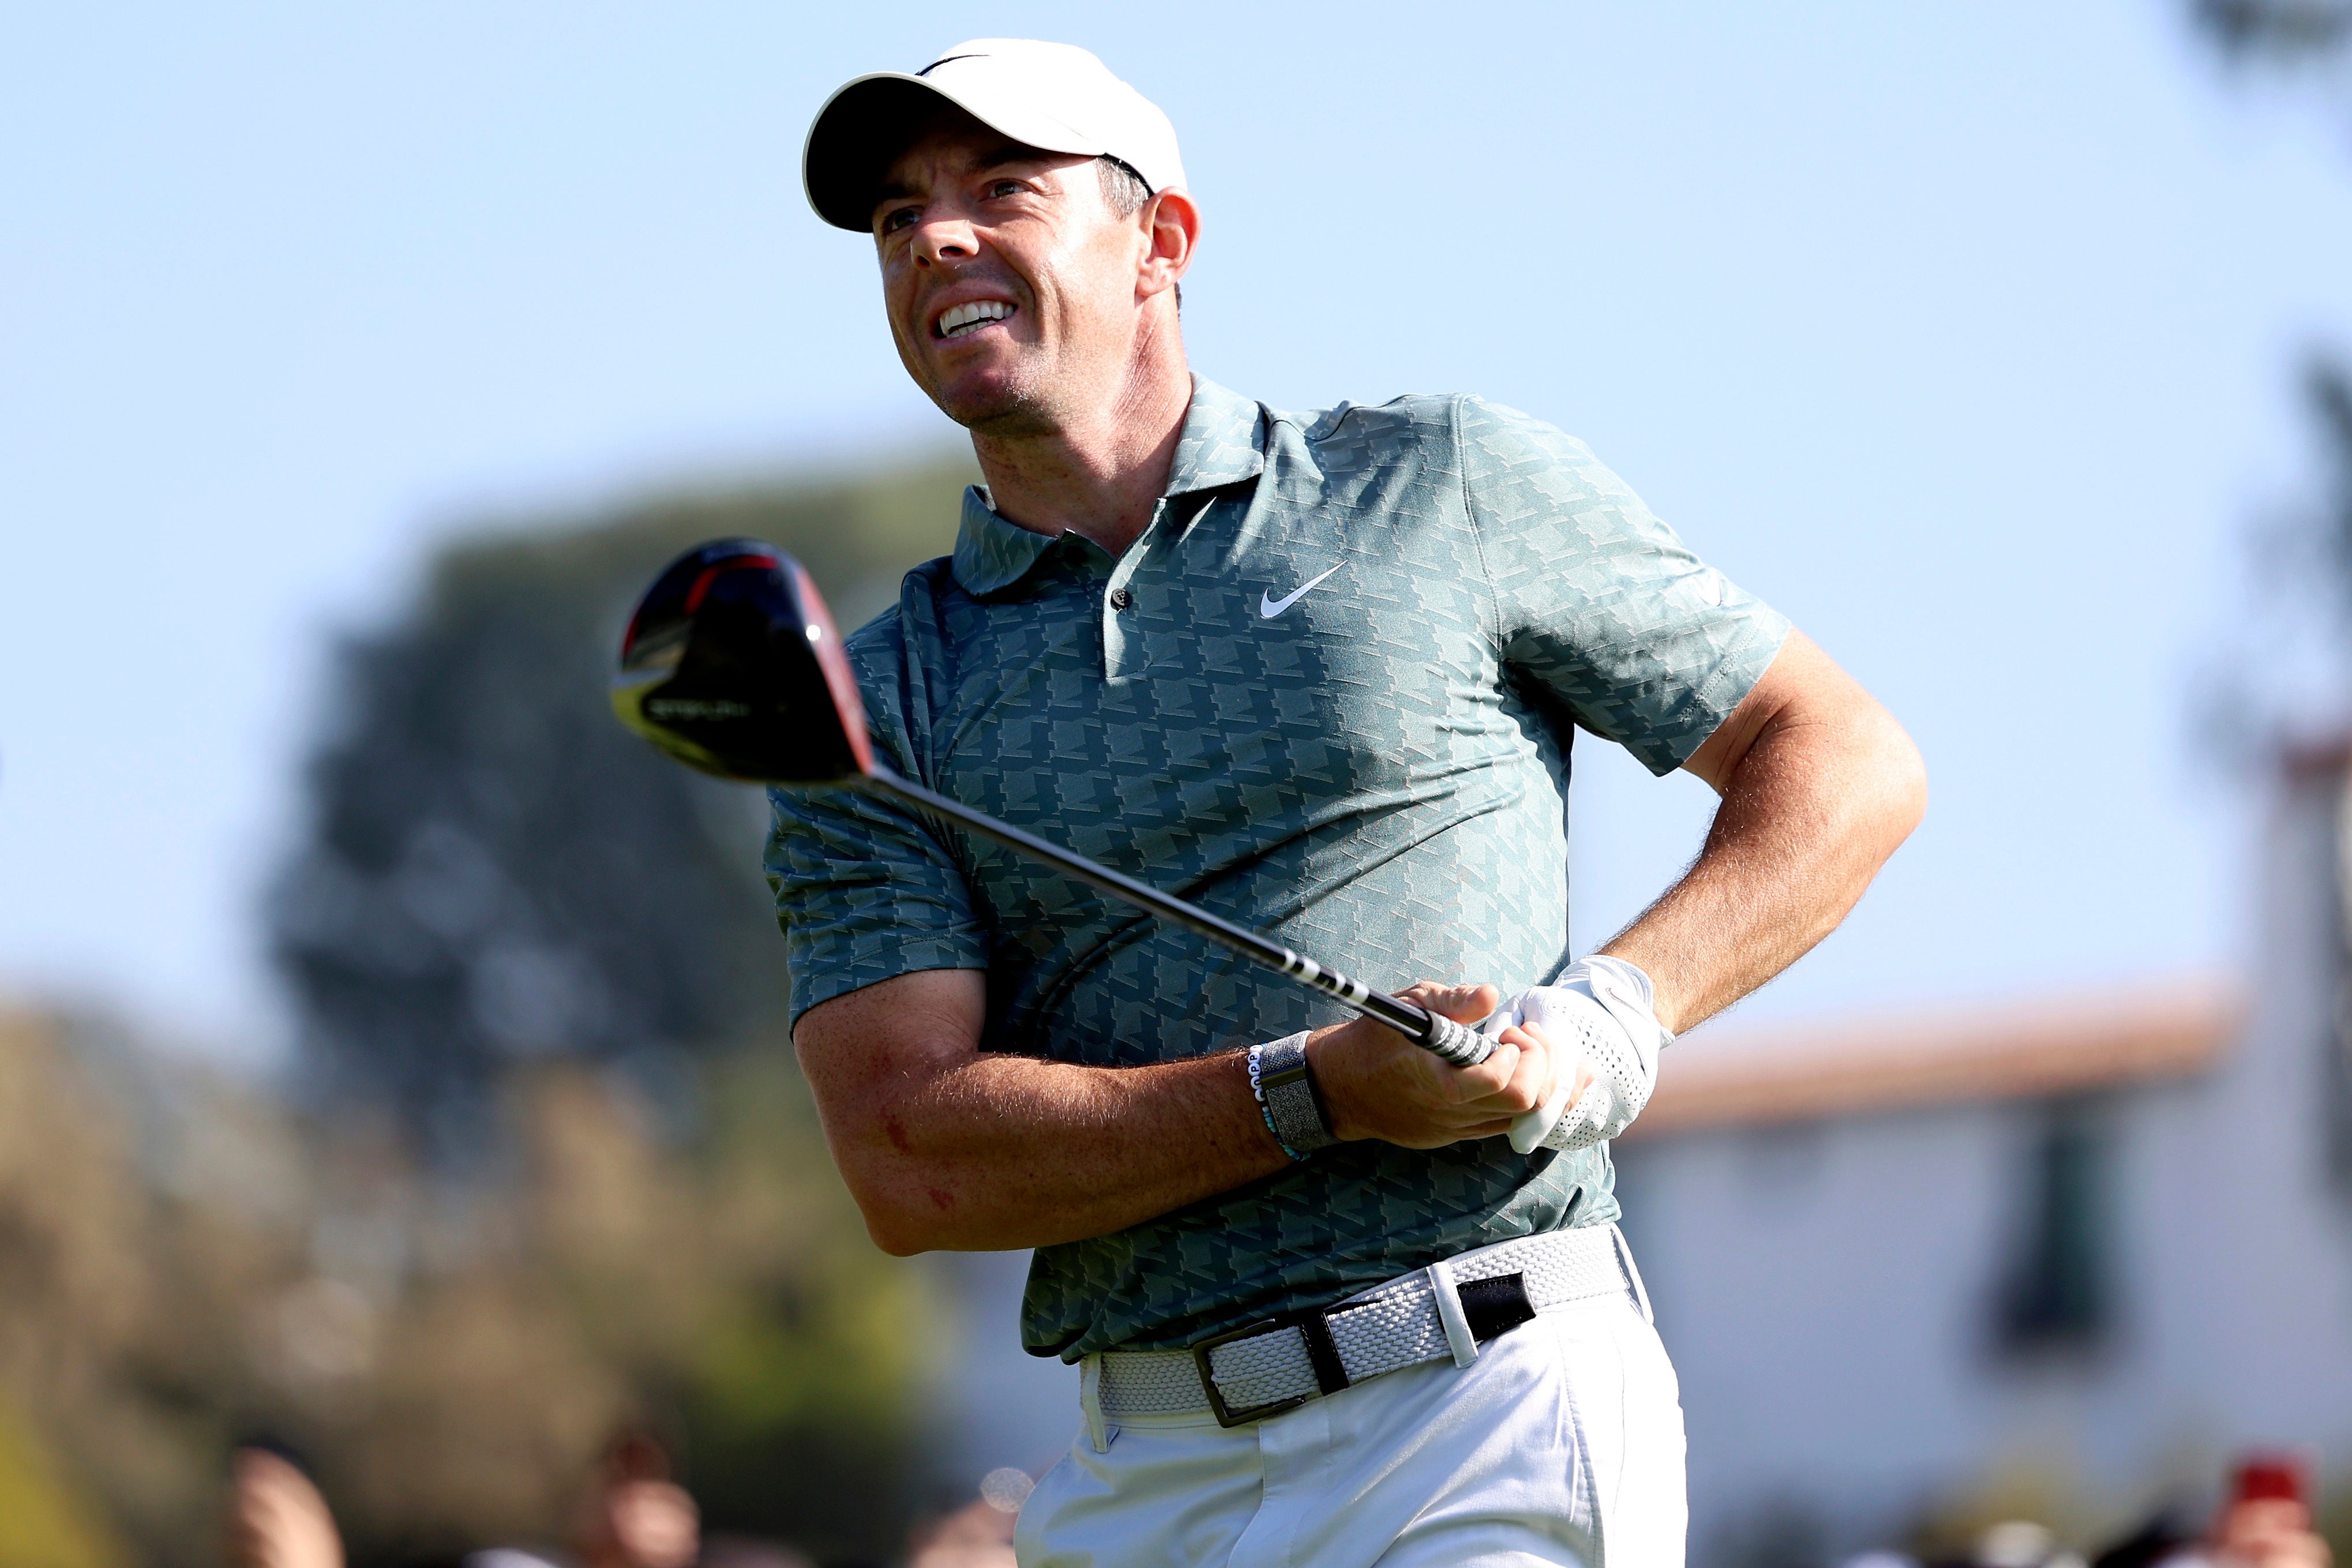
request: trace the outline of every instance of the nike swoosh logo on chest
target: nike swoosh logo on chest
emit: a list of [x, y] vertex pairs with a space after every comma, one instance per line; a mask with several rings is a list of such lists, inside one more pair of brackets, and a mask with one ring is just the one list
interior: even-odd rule
[[1262, 618], [1270, 619], [1278, 616], [1312, 589], [1341, 568], [1335, 566], [1311, 579], [1291, 594], [1278, 601], [1273, 599], [1269, 592], [1262, 592], [1260, 613]]

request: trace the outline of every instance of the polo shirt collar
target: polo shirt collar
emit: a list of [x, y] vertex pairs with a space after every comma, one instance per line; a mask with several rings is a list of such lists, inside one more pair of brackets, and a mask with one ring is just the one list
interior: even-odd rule
[[1258, 475], [1265, 467], [1260, 405], [1196, 374], [1193, 395], [1172, 460], [1165, 498], [1237, 482]]
[[[1164, 498], [1234, 483], [1255, 477], [1265, 468], [1260, 405], [1196, 374], [1193, 379], [1193, 394], [1172, 459]], [[973, 485], [964, 491], [959, 533], [952, 557], [953, 577], [969, 593], [982, 596], [1020, 581], [1059, 540], [1013, 524], [995, 513], [984, 486]]]
[[951, 559], [954, 579], [970, 594], [982, 596], [1010, 585], [1024, 575], [1045, 552], [1060, 542], [1057, 538], [1024, 529], [1000, 517], [992, 509], [984, 485], [971, 485], [963, 493], [960, 531]]

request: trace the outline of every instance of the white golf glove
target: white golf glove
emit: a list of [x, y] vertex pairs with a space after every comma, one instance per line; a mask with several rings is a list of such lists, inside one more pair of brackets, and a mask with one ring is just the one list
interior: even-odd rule
[[[1640, 968], [1621, 959], [1596, 955], [1571, 964], [1552, 985], [1531, 987], [1509, 998], [1481, 1026], [1491, 1036], [1514, 1024], [1538, 1026], [1562, 1061], [1554, 1095], [1544, 1106], [1517, 1117], [1508, 1132], [1513, 1150], [1525, 1154], [1539, 1145], [1562, 1152], [1583, 1148], [1618, 1135], [1640, 1114], [1654, 1088], [1661, 1049], [1671, 1038], [1655, 1019], [1653, 983]], [[1580, 1057], [1591, 1067], [1592, 1080], [1572, 1111], [1563, 1115], [1575, 1079], [1574, 1066]]]

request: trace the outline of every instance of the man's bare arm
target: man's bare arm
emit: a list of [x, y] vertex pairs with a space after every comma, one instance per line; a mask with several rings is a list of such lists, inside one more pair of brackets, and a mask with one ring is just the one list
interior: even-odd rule
[[[936, 1248], [971, 1250], [1042, 1246], [1113, 1232], [1282, 1170], [1289, 1161], [1265, 1128], [1237, 1053], [1129, 1068], [1092, 1068], [979, 1050], [985, 1009], [984, 976], [974, 970], [911, 973], [811, 1007], [794, 1029], [796, 1049], [820, 1110], [831, 1152], [879, 1247], [901, 1256]], [[1351, 1137], [1371, 1131], [1424, 1147], [1504, 1131], [1517, 1113], [1542, 1102], [1550, 1086], [1549, 1052], [1515, 1029], [1479, 1068], [1454, 1068], [1386, 1027], [1360, 1019], [1318, 1038], [1317, 1058], [1334, 1118]], [[1499, 998], [1492, 987], [1422, 988], [1404, 994], [1465, 1021], [1485, 1016]], [[1356, 1102], [1364, 1094], [1384, 1097], [1374, 1122]]]
[[1927, 797], [1926, 773], [1916, 749], [1892, 716], [1803, 634], [1792, 632], [1772, 665], [1727, 721], [1685, 764], [1723, 797], [1705, 846], [1689, 871], [1601, 952], [1639, 965], [1656, 985], [1656, 1016], [1672, 1032], [1685, 1031], [1769, 982], [1836, 928], [1923, 816]]

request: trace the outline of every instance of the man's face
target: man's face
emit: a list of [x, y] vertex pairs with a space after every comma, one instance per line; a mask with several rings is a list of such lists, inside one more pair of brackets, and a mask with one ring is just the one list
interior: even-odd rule
[[953, 420], [978, 431], [1007, 437], [1051, 433], [1073, 412], [1117, 395], [1139, 331], [1139, 270], [1150, 247], [1145, 215], [1121, 218], [1108, 205], [1093, 159], [1024, 147], [953, 110], [930, 121], [888, 171], [873, 216], [887, 310], [902, 360], [913, 379]]

